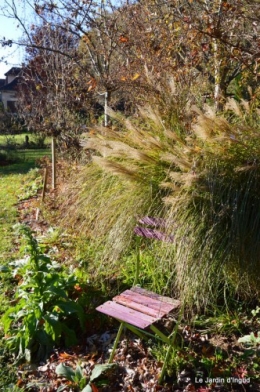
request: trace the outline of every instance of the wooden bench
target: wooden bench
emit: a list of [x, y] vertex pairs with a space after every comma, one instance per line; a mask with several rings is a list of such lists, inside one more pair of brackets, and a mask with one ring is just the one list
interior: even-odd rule
[[[123, 330], [125, 327], [138, 336], [142, 338], [147, 334], [161, 340], [169, 346], [165, 359], [159, 380], [159, 384], [163, 379], [171, 349], [174, 345], [178, 326], [178, 322], [172, 333], [167, 336], [164, 332], [160, 331], [155, 324], [174, 310], [180, 308], [180, 301], [172, 298], [160, 295], [137, 286], [135, 286], [130, 289], [123, 292], [112, 299], [112, 301], [108, 301], [96, 308], [98, 311], [116, 319], [121, 323], [109, 359], [109, 363], [113, 362], [114, 355]], [[156, 227], [162, 227], [164, 222], [161, 219], [148, 217], [144, 217], [138, 222], [149, 227], [135, 227], [135, 235], [171, 242], [173, 239], [165, 234], [153, 229]], [[139, 273], [140, 254], [138, 252], [136, 263], [136, 280]]]
[[103, 313], [116, 319], [120, 322], [120, 326], [109, 359], [110, 364], [113, 360], [117, 346], [124, 328], [125, 327], [143, 339], [143, 334], [151, 335], [169, 345], [169, 347], [160, 376], [159, 382], [161, 382], [164, 376], [166, 366], [170, 351], [174, 344], [177, 330], [175, 330], [171, 335], [167, 336], [154, 325], [157, 322], [174, 310], [180, 308], [180, 301], [167, 297], [161, 296], [153, 292], [135, 286], [114, 297], [112, 301], [108, 301], [96, 308], [98, 311]]

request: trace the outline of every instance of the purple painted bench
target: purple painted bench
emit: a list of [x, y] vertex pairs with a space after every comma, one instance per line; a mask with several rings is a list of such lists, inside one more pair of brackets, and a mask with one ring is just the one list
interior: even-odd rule
[[[155, 336], [160, 339], [165, 343], [169, 345], [169, 349], [166, 356], [159, 381], [159, 384], [162, 381], [165, 371], [168, 358], [169, 358], [170, 350], [174, 344], [178, 325], [174, 329], [173, 333], [167, 336], [158, 329], [154, 324], [174, 310], [180, 308], [180, 301], [169, 297], [163, 296], [147, 290], [143, 289], [138, 286], [135, 286], [130, 289], [123, 292], [112, 299], [97, 307], [98, 311], [116, 319], [121, 323], [109, 360], [110, 364], [114, 357], [116, 348], [122, 333], [124, 327], [126, 327], [131, 331], [142, 338], [144, 333], [149, 331], [149, 334]], [[165, 226], [165, 222], [163, 219], [146, 216], [137, 222], [144, 226], [136, 226], [134, 230], [136, 235], [168, 242], [173, 242], [173, 237], [161, 231]], [[139, 273], [139, 267], [140, 255], [138, 251], [137, 257], [136, 270], [136, 278]]]
[[161, 296], [153, 292], [135, 286], [129, 290], [125, 291], [119, 295], [115, 296], [112, 301], [108, 301], [97, 308], [97, 310], [122, 322], [125, 322], [141, 329], [144, 329], [150, 326], [172, 311], [180, 306], [180, 302], [169, 297]]
[[134, 229], [134, 233], [139, 236], [158, 240], [165, 242], [173, 242], [175, 238], [171, 235], [169, 235], [163, 231], [162, 230], [166, 228], [166, 223], [164, 219], [147, 216], [144, 217], [140, 219], [139, 219], [138, 223], [142, 224], [142, 226], [136, 226]]

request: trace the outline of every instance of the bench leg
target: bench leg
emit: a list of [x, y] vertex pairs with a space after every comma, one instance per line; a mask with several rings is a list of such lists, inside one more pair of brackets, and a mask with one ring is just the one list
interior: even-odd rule
[[166, 370], [167, 364], [170, 357], [170, 355], [173, 349], [174, 349], [174, 353], [175, 355], [176, 347], [176, 339], [178, 331], [178, 328], [180, 324], [184, 309], [184, 307], [183, 305], [179, 314], [178, 320], [174, 328], [172, 333], [170, 334], [168, 338], [167, 338], [170, 343], [168, 348], [164, 362], [160, 376], [158, 382], [160, 386], [162, 382], [163, 381]]
[[162, 382], [163, 381], [166, 370], [167, 365], [169, 357], [170, 357], [171, 352], [173, 348], [171, 345], [169, 345], [163, 365], [160, 376], [158, 382], [160, 386]]
[[122, 321], [122, 323], [120, 325], [115, 341], [113, 346], [112, 351], [110, 355], [108, 363], [112, 363], [115, 353], [115, 351], [117, 347], [119, 341], [123, 330], [125, 325]]

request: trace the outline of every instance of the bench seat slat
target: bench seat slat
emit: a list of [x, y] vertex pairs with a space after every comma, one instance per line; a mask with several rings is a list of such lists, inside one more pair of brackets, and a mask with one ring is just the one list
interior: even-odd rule
[[108, 301], [96, 309], [103, 313], [115, 318], [119, 320], [130, 324], [139, 328], [144, 329], [153, 324], [158, 319], [142, 313], [138, 311], [124, 306], [113, 301]]
[[113, 298], [113, 300], [130, 308], [138, 310], [157, 318], [161, 318], [168, 313], [174, 308], [174, 305], [164, 302], [158, 300], [129, 290], [127, 290], [119, 295]]
[[141, 312], [155, 318], [160, 318], [164, 316], [166, 314], [162, 310], [158, 310], [148, 306], [145, 304], [137, 302], [136, 299], [132, 300], [127, 296], [121, 294], [121, 295], [118, 296], [113, 298], [113, 302], [114, 301], [119, 304], [123, 305], [127, 307]]
[[178, 300], [174, 299], [170, 297], [162, 296], [158, 294], [148, 290], [142, 288], [138, 286], [135, 286], [131, 288], [131, 291], [147, 296], [151, 298], [157, 299], [157, 300], [171, 304], [175, 307], [172, 308], [174, 309], [179, 307], [181, 302]]

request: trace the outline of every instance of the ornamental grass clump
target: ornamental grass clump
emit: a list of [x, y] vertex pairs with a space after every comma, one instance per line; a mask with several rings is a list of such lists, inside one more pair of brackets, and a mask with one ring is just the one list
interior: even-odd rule
[[181, 147], [184, 154], [190, 162], [193, 162], [192, 171], [184, 171], [180, 166], [168, 174], [171, 180], [169, 186], [176, 185], [175, 191], [164, 200], [169, 206], [167, 213], [167, 219], [176, 223], [175, 237], [176, 253], [174, 257], [175, 283], [180, 294], [187, 303], [195, 305], [197, 309], [203, 309], [227, 302], [235, 295], [245, 299], [252, 299], [259, 295], [260, 289], [260, 207], [259, 186], [260, 176], [259, 155], [260, 151], [259, 132], [259, 120], [252, 121], [251, 105], [239, 104], [233, 100], [229, 100], [224, 114], [218, 116], [209, 107], [205, 113], [197, 110], [198, 114], [192, 128], [192, 132]]
[[[92, 261], [91, 264], [99, 275], [102, 269], [106, 272], [114, 267], [116, 271], [120, 265], [120, 257], [131, 249], [135, 240], [134, 233], [134, 228], [139, 217], [149, 214], [157, 216], [161, 215], [164, 208], [163, 197], [167, 195], [169, 190], [160, 189], [160, 183], [165, 179], [169, 164], [160, 160], [161, 151], [166, 151], [169, 147], [164, 127], [156, 113], [149, 108], [151, 117], [145, 124], [146, 129], [142, 128], [110, 109], [109, 113], [117, 122], [117, 129], [105, 128], [99, 128], [92, 134], [87, 134], [82, 143], [85, 148], [92, 152], [92, 162], [81, 169], [69, 191], [66, 195], [63, 211], [67, 211], [67, 215], [64, 215], [64, 221], [82, 233], [91, 241], [92, 255], [98, 261], [100, 268], [96, 269], [97, 263]], [[154, 121], [158, 121], [156, 127]]]
[[[146, 215], [165, 219], [165, 235], [173, 239], [170, 244], [158, 240], [153, 248], [153, 255], [160, 273], [155, 290], [180, 297], [191, 309], [204, 310], [220, 305], [228, 305], [234, 296], [249, 300], [259, 295], [260, 241], [259, 155], [260, 151], [258, 114], [253, 101], [239, 103], [230, 99], [223, 113], [216, 113], [209, 105], [202, 110], [186, 105], [182, 111], [182, 120], [173, 122], [167, 111], [148, 106], [142, 107], [132, 120], [110, 110], [109, 114], [115, 124], [113, 128], [100, 128], [87, 135], [81, 144], [92, 154], [92, 162], [81, 169], [68, 200], [68, 214], [65, 219], [84, 233], [91, 242], [93, 268], [99, 276], [102, 271], [106, 275], [116, 272], [120, 279], [122, 258], [133, 257], [134, 241], [134, 229], [139, 218]], [[144, 256], [153, 239], [143, 244], [142, 252]], [[152, 290], [156, 280], [154, 276], [147, 284]], [[162, 269], [166, 276], [162, 280]], [[162, 287], [157, 287], [160, 280]]]

